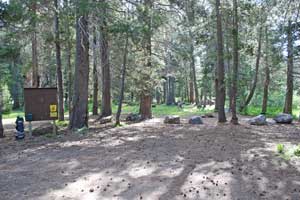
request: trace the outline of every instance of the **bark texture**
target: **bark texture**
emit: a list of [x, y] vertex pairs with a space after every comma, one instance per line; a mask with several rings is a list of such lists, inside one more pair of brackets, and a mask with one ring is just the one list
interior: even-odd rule
[[168, 76], [167, 79], [167, 98], [166, 105], [174, 105], [175, 103], [175, 77], [171, 76]]
[[293, 95], [293, 87], [294, 89], [293, 82], [293, 39], [292, 24], [291, 20], [289, 20], [288, 25], [287, 35], [288, 39], [288, 48], [287, 46], [288, 54], [287, 73], [287, 86], [285, 100], [285, 104], [283, 112], [285, 113], [292, 114]]
[[238, 119], [236, 110], [237, 96], [237, 88], [238, 70], [239, 60], [238, 33], [238, 15], [237, 0], [233, 0], [233, 6], [234, 6], [233, 10], [234, 14], [233, 27], [233, 63], [232, 82], [232, 97], [231, 106], [232, 116], [231, 123], [236, 124], [238, 124]]
[[269, 49], [268, 51], [269, 46], [268, 35], [268, 29], [266, 26], [265, 31], [265, 35], [266, 39], [265, 44], [266, 48], [265, 46], [265, 77], [263, 93], [262, 111], [261, 113], [264, 114], [268, 113], [267, 112], [268, 93], [269, 89], [270, 78], [269, 59], [268, 61], [269, 53]]
[[37, 42], [36, 24], [36, 20], [37, 14], [36, 15], [37, 9], [37, 5], [35, 0], [34, 0], [32, 4], [32, 22], [31, 20], [33, 30], [31, 38], [32, 48], [32, 87], [37, 88], [39, 87], [39, 76], [38, 63], [38, 59]]
[[0, 138], [3, 138], [4, 136], [4, 130], [2, 120], [2, 105], [3, 107], [2, 103], [3, 105], [2, 94], [2, 88], [0, 88]]
[[77, 129], [88, 126], [88, 93], [89, 71], [89, 40], [87, 30], [88, 32], [88, 26], [87, 15], [82, 15], [77, 17], [76, 24], [76, 53], [75, 76], [74, 87], [73, 108], [70, 123], [70, 129]]
[[224, 70], [224, 64], [223, 45], [223, 38], [222, 23], [222, 19], [220, 9], [221, 9], [220, 0], [216, 0], [216, 7], [217, 27], [217, 50], [218, 70], [218, 121], [221, 122], [226, 122], [226, 117], [224, 108], [225, 104], [225, 98], [226, 94], [225, 93], [225, 89]]
[[102, 15], [100, 25], [100, 30], [101, 34], [100, 39], [101, 62], [102, 74], [102, 92], [101, 113], [101, 117], [104, 117], [109, 116], [112, 114], [111, 103], [111, 79], [110, 72], [109, 51], [108, 39], [107, 24], [107, 19], [106, 21], [107, 10], [105, 6], [106, 0], [101, 0], [102, 4], [101, 11], [102, 9]]
[[94, 26], [93, 35], [93, 115], [98, 115], [98, 82], [98, 78], [97, 61], [97, 53], [96, 49], [97, 45], [97, 40], [95, 27]]
[[56, 69], [58, 94], [58, 116], [59, 121], [64, 121], [64, 108], [63, 93], [64, 95], [63, 88], [63, 80], [62, 73], [61, 54], [60, 38], [59, 23], [59, 16], [58, 12], [59, 8], [58, 4], [58, 0], [54, 0], [55, 8], [54, 27], [55, 25], [55, 39], [56, 57]]
[[[152, 54], [152, 48], [151, 39], [152, 35], [151, 14], [150, 10], [151, 11], [153, 3], [152, 0], [145, 0], [144, 3], [145, 8], [144, 15], [144, 21], [146, 28], [147, 26], [147, 31], [145, 31], [143, 40], [144, 46], [144, 52], [146, 60], [145, 64], [145, 68], [151, 70], [152, 64], [151, 58]], [[141, 92], [140, 103], [140, 110], [141, 118], [144, 119], [148, 119], [152, 118], [152, 114], [151, 107], [152, 100], [150, 88], [147, 85], [146, 89]], [[144, 81], [149, 82], [151, 77], [147, 75], [146, 80]]]
[[120, 125], [120, 117], [122, 109], [122, 104], [124, 97], [125, 83], [126, 73], [127, 57], [128, 53], [128, 49], [129, 37], [127, 32], [126, 34], [126, 38], [123, 57], [123, 62], [121, 72], [121, 87], [119, 100], [117, 113], [116, 116], [116, 125]]

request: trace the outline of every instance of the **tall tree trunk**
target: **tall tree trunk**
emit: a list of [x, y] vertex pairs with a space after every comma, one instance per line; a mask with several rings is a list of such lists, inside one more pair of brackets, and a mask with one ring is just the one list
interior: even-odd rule
[[234, 14], [233, 27], [233, 63], [232, 82], [232, 99], [231, 106], [232, 116], [231, 123], [234, 124], [238, 124], [238, 119], [236, 110], [237, 96], [237, 82], [238, 76], [239, 56], [238, 37], [238, 9], [237, 0], [233, 0], [233, 10]]
[[72, 76], [71, 54], [72, 50], [71, 36], [70, 27], [70, 15], [69, 4], [69, 0], [64, 0], [64, 7], [66, 10], [66, 51], [66, 71], [65, 69], [67, 76], [67, 82], [66, 86], [67, 90], [66, 95], [68, 98], [66, 98], [68, 106], [69, 112], [69, 118], [71, 117], [72, 109], [72, 96], [73, 98], [72, 87], [73, 83]]
[[215, 74], [214, 84], [215, 96], [215, 106], [214, 111], [217, 112], [218, 112], [219, 102], [218, 104], [219, 98], [219, 94], [218, 87], [219, 89], [218, 76], [218, 67], [219, 66], [215, 65], [215, 72], [214, 70]]
[[261, 54], [261, 49], [262, 33], [262, 25], [260, 25], [259, 32], [258, 45], [256, 61], [255, 70], [255, 74], [252, 86], [249, 94], [246, 99], [245, 103], [241, 106], [240, 111], [243, 111], [249, 104], [255, 92], [256, 87], [258, 78], [258, 74], [260, 62]]
[[32, 87], [37, 88], [39, 87], [39, 76], [38, 63], [37, 40], [36, 25], [36, 21], [37, 13], [36, 15], [37, 9], [37, 5], [35, 0], [34, 0], [32, 6], [32, 26], [33, 30], [31, 38], [32, 48]]
[[68, 86], [67, 84], [68, 90], [68, 103], [69, 113], [69, 117], [71, 116], [72, 110], [72, 96], [73, 98], [72, 89], [72, 81], [73, 83], [72, 77], [72, 73], [71, 56], [71, 44], [69, 40], [71, 39], [68, 39], [67, 44], [67, 61], [66, 59], [67, 63], [68, 79]]
[[122, 109], [122, 104], [124, 97], [125, 83], [126, 71], [127, 59], [128, 51], [128, 47], [129, 39], [128, 32], [126, 32], [126, 38], [123, 57], [123, 62], [121, 72], [121, 85], [120, 96], [119, 100], [117, 113], [116, 116], [116, 125], [120, 125], [120, 117]]
[[3, 138], [4, 136], [4, 130], [2, 120], [2, 112], [3, 100], [2, 93], [2, 89], [0, 86], [0, 138]]
[[269, 47], [268, 34], [268, 29], [266, 25], [265, 32], [266, 41], [265, 43], [266, 47], [265, 48], [265, 79], [263, 93], [262, 111], [261, 113], [264, 114], [266, 114], [267, 110], [268, 94], [270, 79], [270, 72], [268, 60]]
[[192, 43], [191, 48], [191, 62], [192, 76], [194, 89], [195, 95], [195, 101], [196, 105], [199, 105], [199, 93], [197, 83], [197, 79], [195, 65], [194, 50], [194, 46]]
[[225, 89], [224, 70], [224, 65], [223, 46], [223, 38], [222, 23], [222, 19], [220, 11], [221, 7], [220, 4], [220, 0], [216, 0], [216, 7], [217, 27], [217, 47], [218, 72], [218, 98], [219, 96], [218, 103], [218, 121], [221, 122], [226, 122], [226, 117], [224, 108], [225, 104], [225, 98], [226, 92], [225, 94]]
[[[88, 20], [87, 22], [88, 17], [85, 13], [81, 15], [77, 16], [76, 23], [76, 56], [75, 73], [73, 105], [72, 113], [70, 123], [70, 129], [78, 129], [83, 127], [88, 126], [88, 93], [89, 71], [89, 48], [88, 25]], [[80, 12], [78, 8], [76, 12]]]
[[97, 62], [97, 50], [96, 52], [97, 43], [96, 30], [94, 26], [93, 35], [93, 111], [93, 115], [98, 115], [98, 83], [98, 79]]
[[[227, 89], [227, 94], [229, 102], [229, 109], [231, 112], [231, 107], [233, 98], [232, 93], [232, 75], [231, 58], [231, 53], [229, 48], [230, 44], [230, 38], [228, 35], [226, 38], [226, 49], [225, 47], [226, 52], [226, 56], [227, 66], [225, 71], [227, 75], [227, 85], [226, 83]], [[229, 19], [231, 19], [230, 16], [227, 15], [226, 17], [225, 24], [225, 30], [229, 30]]]
[[167, 96], [166, 105], [174, 105], [175, 103], [175, 77], [171, 76], [167, 76]]
[[288, 54], [287, 73], [287, 87], [285, 99], [285, 104], [283, 112], [285, 113], [292, 114], [293, 95], [293, 54], [293, 38], [292, 23], [289, 19], [287, 32], [288, 42], [288, 48], [287, 46]]
[[109, 116], [112, 114], [111, 101], [111, 83], [110, 70], [109, 53], [108, 38], [107, 25], [107, 21], [106, 17], [107, 17], [106, 0], [101, 0], [102, 4], [102, 14], [100, 26], [100, 30], [101, 34], [100, 41], [101, 61], [102, 73], [102, 92], [101, 113], [101, 117], [104, 117]]
[[190, 79], [191, 83], [190, 84], [191, 88], [190, 95], [191, 103], [195, 102], [197, 106], [199, 103], [199, 93], [197, 84], [196, 71], [195, 66], [194, 47], [194, 34], [191, 29], [195, 26], [195, 0], [188, 0], [190, 1], [186, 1], [186, 12], [188, 20], [190, 43], [189, 57], [190, 59]]
[[55, 29], [55, 38], [56, 56], [56, 72], [57, 76], [58, 94], [58, 116], [59, 121], [64, 121], [64, 107], [63, 94], [64, 96], [63, 87], [62, 68], [61, 61], [61, 49], [60, 42], [59, 23], [59, 14], [58, 12], [59, 8], [58, 4], [58, 0], [54, 0], [55, 8], [55, 15], [54, 19]]
[[[152, 35], [151, 16], [151, 11], [153, 3], [152, 0], [145, 0], [144, 3], [145, 8], [144, 15], [144, 22], [147, 28], [147, 31], [145, 31], [144, 36], [144, 45], [145, 55], [146, 59], [145, 68], [151, 70], [152, 64], [151, 58], [152, 54], [152, 48], [151, 39]], [[143, 90], [141, 93], [140, 106], [140, 110], [141, 118], [143, 119], [147, 119], [152, 118], [151, 103], [152, 100], [150, 88], [146, 87], [148, 89]], [[145, 82], [149, 81], [151, 76], [147, 76]]]
[[192, 69], [190, 69], [190, 73], [189, 84], [189, 101], [190, 103], [194, 103], [195, 102], [195, 98], [194, 91], [195, 91], [194, 89], [193, 78], [192, 78], [193, 76]]

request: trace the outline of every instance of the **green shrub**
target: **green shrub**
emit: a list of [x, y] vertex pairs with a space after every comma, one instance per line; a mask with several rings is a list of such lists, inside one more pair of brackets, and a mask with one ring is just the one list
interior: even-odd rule
[[300, 144], [295, 148], [294, 153], [294, 155], [298, 157], [300, 157]]
[[284, 145], [282, 144], [278, 144], [277, 147], [277, 152], [281, 154], [284, 153]]

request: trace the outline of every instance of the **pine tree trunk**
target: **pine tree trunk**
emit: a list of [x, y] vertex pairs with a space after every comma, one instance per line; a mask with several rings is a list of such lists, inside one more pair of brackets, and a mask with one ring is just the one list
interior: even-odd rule
[[98, 115], [98, 83], [98, 79], [97, 62], [97, 53], [96, 49], [97, 45], [97, 40], [95, 27], [94, 26], [93, 35], [93, 111], [93, 115]]
[[[145, 68], [151, 70], [152, 64], [151, 58], [152, 56], [152, 45], [151, 41], [152, 33], [151, 16], [151, 11], [153, 3], [152, 0], [145, 0], [144, 3], [145, 7], [144, 16], [144, 22], [147, 27], [147, 31], [145, 31], [144, 36], [144, 50], [146, 59]], [[148, 86], [141, 93], [140, 106], [140, 110], [141, 118], [144, 119], [148, 119], [152, 118], [151, 104], [152, 102], [151, 92]], [[150, 76], [147, 76], [145, 82], [150, 81]]]
[[88, 126], [88, 93], [89, 71], [89, 45], [88, 30], [88, 26], [87, 15], [77, 16], [76, 23], [76, 56], [74, 86], [73, 108], [70, 123], [70, 129], [77, 129]]
[[[231, 60], [231, 56], [230, 58], [231, 53], [229, 49], [230, 43], [230, 39], [228, 37], [230, 36], [227, 36], [226, 43], [226, 48], [227, 60], [226, 58], [227, 64], [227, 68], [226, 72], [227, 76], [227, 94], [229, 101], [229, 109], [231, 112], [231, 107], [233, 99], [232, 88], [232, 73]], [[230, 18], [228, 15], [226, 18], [225, 26], [225, 30], [227, 30], [229, 29], [228, 24], [228, 18]]]
[[268, 31], [266, 26], [265, 31], [266, 42], [265, 63], [265, 79], [263, 93], [262, 111], [261, 113], [264, 114], [266, 114], [267, 110], [268, 94], [270, 79], [270, 73], [268, 57], [268, 47], [269, 49], [268, 42]]
[[291, 20], [289, 20], [288, 25], [287, 35], [288, 39], [288, 45], [287, 49], [288, 53], [287, 74], [287, 89], [285, 99], [285, 104], [283, 112], [285, 113], [292, 114], [293, 95], [293, 54], [293, 37], [292, 24]]
[[194, 46], [192, 43], [191, 48], [191, 64], [192, 74], [193, 82], [195, 97], [195, 101], [196, 105], [199, 105], [199, 93], [197, 83], [197, 79], [195, 65], [194, 50]]
[[127, 59], [128, 51], [128, 46], [129, 40], [128, 31], [126, 34], [125, 49], [124, 47], [123, 62], [121, 72], [121, 86], [119, 102], [118, 104], [118, 108], [116, 116], [116, 125], [120, 125], [120, 117], [122, 109], [122, 104], [124, 97], [125, 84], [126, 72]]
[[54, 0], [55, 8], [55, 31], [55, 38], [56, 56], [56, 72], [57, 76], [58, 94], [58, 113], [59, 121], [64, 121], [64, 107], [63, 94], [64, 96], [63, 87], [62, 71], [61, 56], [60, 38], [59, 29], [59, 20], [58, 11], [59, 7], [58, 4], [58, 0]]
[[2, 120], [2, 111], [3, 102], [2, 98], [3, 100], [2, 95], [2, 89], [0, 86], [0, 138], [3, 138], [4, 136], [4, 130]]
[[223, 46], [223, 40], [222, 23], [222, 19], [220, 11], [221, 7], [220, 4], [220, 0], [216, 0], [216, 7], [217, 27], [217, 50], [218, 70], [218, 121], [221, 122], [226, 122], [226, 117], [224, 108], [225, 104], [225, 95], [226, 97], [225, 89], [224, 70], [224, 65]]
[[195, 102], [194, 93], [195, 89], [194, 91], [193, 76], [192, 69], [190, 69], [189, 85], [189, 101], [190, 103], [194, 103]]
[[33, 18], [31, 24], [32, 22], [32, 26], [33, 30], [31, 38], [32, 48], [32, 86], [33, 88], [37, 88], [39, 87], [39, 83], [38, 66], [38, 62], [37, 41], [36, 24], [36, 19], [37, 13], [36, 15], [37, 6], [36, 1], [33, 1], [32, 8], [32, 12]]
[[[71, 39], [70, 34], [71, 36], [70, 27], [70, 16], [69, 10], [68, 10], [66, 18], [66, 43], [67, 41], [66, 50], [66, 69], [68, 78], [67, 79], [67, 86], [68, 102], [69, 114], [69, 118], [71, 118], [72, 108], [72, 100], [73, 96], [72, 89], [73, 82], [72, 77], [72, 73], [71, 56], [72, 48]], [[69, 4], [68, 0], [64, 0], [64, 6], [67, 10], [69, 8]]]
[[241, 106], [240, 111], [243, 111], [249, 104], [255, 92], [256, 87], [258, 78], [258, 74], [260, 62], [261, 54], [261, 49], [262, 33], [262, 24], [259, 29], [258, 47], [257, 54], [255, 69], [255, 74], [252, 86], [249, 94], [246, 99], [245, 103]]
[[232, 116], [231, 123], [234, 124], [238, 124], [238, 119], [236, 110], [237, 96], [237, 82], [238, 76], [239, 56], [238, 37], [238, 9], [237, 0], [233, 0], [233, 7], [234, 5], [233, 11], [234, 15], [233, 28], [233, 63], [232, 82], [232, 99], [231, 106]]
[[104, 117], [109, 116], [112, 114], [111, 103], [111, 81], [110, 72], [109, 51], [108, 41], [107, 24], [107, 19], [106, 21], [107, 10], [105, 6], [106, 0], [101, 0], [102, 4], [102, 14], [100, 26], [100, 30], [101, 34], [100, 41], [101, 61], [102, 73], [102, 92], [101, 113], [101, 117]]
[[218, 106], [219, 104], [218, 105], [219, 97], [218, 87], [219, 88], [218, 84], [219, 86], [218, 81], [218, 67], [219, 66], [215, 65], [215, 77], [214, 82], [215, 98], [215, 106], [214, 111], [217, 112], [218, 112]]
[[152, 99], [151, 95], [147, 94], [142, 94], [141, 97], [140, 107], [140, 111], [141, 117], [143, 120], [152, 118], [151, 103]]
[[166, 105], [174, 105], [175, 103], [175, 77], [171, 76], [168, 76], [167, 79], [167, 98]]

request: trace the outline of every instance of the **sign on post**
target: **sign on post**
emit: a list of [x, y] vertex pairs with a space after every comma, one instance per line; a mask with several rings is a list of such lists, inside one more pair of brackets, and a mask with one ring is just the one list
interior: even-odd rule
[[26, 121], [36, 121], [51, 120], [55, 120], [58, 118], [57, 99], [57, 88], [24, 88], [24, 97], [25, 111], [25, 115]]

